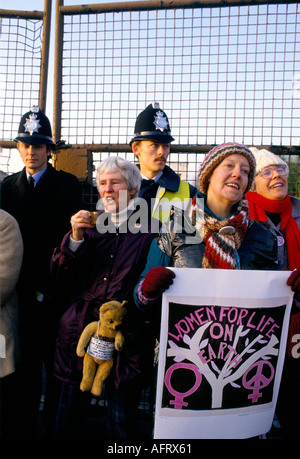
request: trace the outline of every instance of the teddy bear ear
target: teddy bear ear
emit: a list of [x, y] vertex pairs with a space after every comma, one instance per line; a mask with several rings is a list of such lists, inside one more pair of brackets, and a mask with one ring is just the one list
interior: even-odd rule
[[105, 313], [107, 309], [109, 309], [110, 306], [109, 303], [104, 303], [100, 306], [99, 310], [100, 312]]

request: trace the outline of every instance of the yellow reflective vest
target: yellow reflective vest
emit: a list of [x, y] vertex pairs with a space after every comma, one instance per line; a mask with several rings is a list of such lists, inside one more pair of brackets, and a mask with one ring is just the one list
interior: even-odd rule
[[179, 189], [175, 192], [171, 191], [167, 191], [166, 188], [159, 186], [155, 199], [155, 203], [153, 209], [152, 216], [160, 221], [164, 223], [168, 220], [171, 208], [176, 207], [185, 210], [190, 202], [190, 188], [189, 183], [184, 181], [180, 181]]

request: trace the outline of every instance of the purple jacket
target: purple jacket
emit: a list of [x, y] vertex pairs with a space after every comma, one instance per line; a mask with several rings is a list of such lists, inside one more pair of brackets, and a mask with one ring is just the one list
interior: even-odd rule
[[55, 314], [57, 322], [57, 331], [54, 355], [54, 376], [65, 382], [72, 384], [79, 384], [82, 377], [82, 358], [77, 358], [76, 349], [79, 338], [85, 326], [89, 323], [99, 319], [99, 307], [105, 302], [112, 300], [122, 301], [127, 300], [127, 314], [123, 323], [122, 330], [125, 337], [125, 343], [122, 351], [116, 353], [115, 363], [112, 375], [116, 388], [120, 384], [142, 376], [144, 370], [145, 358], [144, 352], [147, 346], [144, 328], [144, 318], [133, 303], [133, 289], [145, 265], [149, 248], [155, 234], [139, 232], [134, 234], [130, 232], [110, 233], [101, 234], [95, 229], [86, 231], [83, 243], [75, 253], [68, 249], [69, 232], [64, 238], [60, 247], [54, 251], [51, 263], [52, 295], [52, 308]]

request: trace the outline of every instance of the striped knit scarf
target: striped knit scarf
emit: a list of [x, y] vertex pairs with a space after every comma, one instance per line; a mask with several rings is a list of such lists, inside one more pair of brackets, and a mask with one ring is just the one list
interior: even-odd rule
[[246, 200], [241, 200], [238, 205], [236, 212], [227, 220], [221, 220], [208, 214], [197, 202], [196, 197], [194, 197], [189, 211], [189, 215], [193, 225], [197, 229], [206, 245], [202, 265], [203, 268], [225, 269], [237, 269], [237, 264], [235, 256], [235, 252], [239, 249], [247, 231], [248, 219], [248, 208]]

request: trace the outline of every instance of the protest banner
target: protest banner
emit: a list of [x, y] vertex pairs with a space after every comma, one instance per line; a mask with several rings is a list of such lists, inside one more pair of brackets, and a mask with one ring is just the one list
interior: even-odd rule
[[275, 410], [285, 354], [289, 320], [293, 293], [286, 283], [290, 272], [188, 269], [174, 269], [176, 276], [174, 283], [163, 295], [155, 417], [154, 438], [174, 438], [178, 439], [191, 438], [248, 438], [263, 434], [270, 430]]

